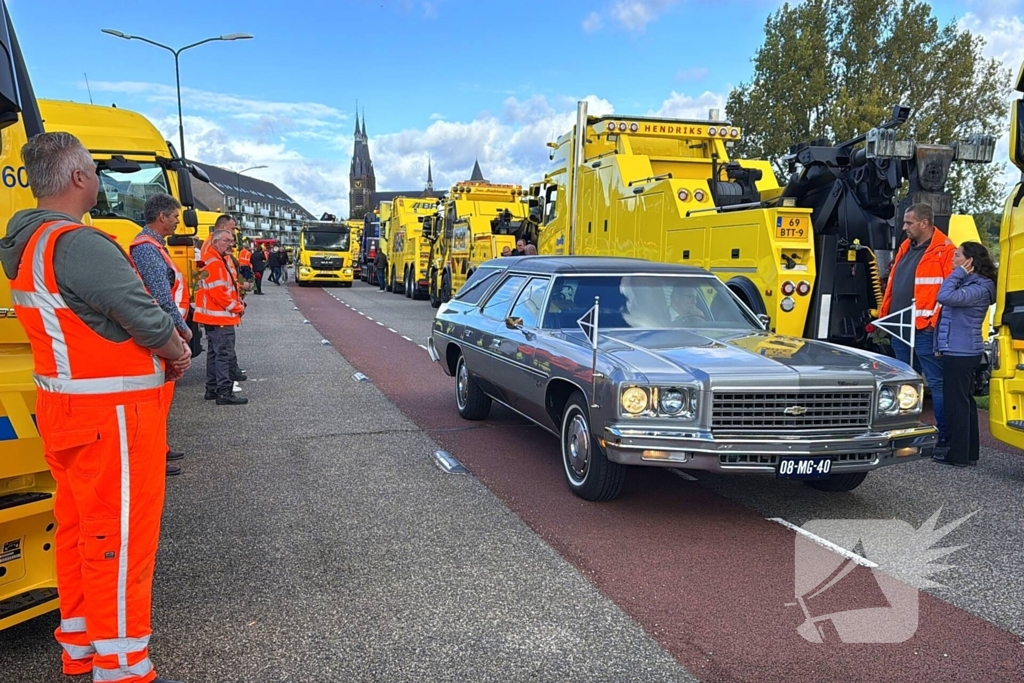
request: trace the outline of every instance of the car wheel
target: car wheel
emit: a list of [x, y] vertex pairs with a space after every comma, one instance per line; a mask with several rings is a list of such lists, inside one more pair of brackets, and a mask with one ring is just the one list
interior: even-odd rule
[[488, 416], [491, 405], [491, 398], [484, 393], [469, 374], [464, 357], [460, 355], [456, 369], [456, 396], [458, 411], [461, 417], [468, 420], [482, 420]]
[[620, 495], [625, 481], [626, 466], [610, 461], [593, 435], [590, 424], [589, 411], [584, 395], [577, 391], [570, 398], [563, 413], [561, 424], [561, 448], [564, 472], [569, 489], [579, 497], [589, 501], [603, 501], [613, 499]]
[[807, 480], [804, 483], [811, 487], [821, 491], [832, 492], [847, 492], [853, 490], [863, 483], [868, 473], [869, 472], [858, 472], [856, 473], [845, 473], [833, 475], [826, 479], [816, 480]]

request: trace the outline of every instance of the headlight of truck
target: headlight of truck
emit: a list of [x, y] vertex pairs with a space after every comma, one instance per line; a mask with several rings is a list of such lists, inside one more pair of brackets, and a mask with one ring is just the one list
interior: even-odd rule
[[620, 402], [622, 410], [627, 414], [632, 415], [637, 415], [647, 410], [649, 403], [649, 396], [647, 390], [643, 388], [634, 386], [624, 390], [621, 396]]

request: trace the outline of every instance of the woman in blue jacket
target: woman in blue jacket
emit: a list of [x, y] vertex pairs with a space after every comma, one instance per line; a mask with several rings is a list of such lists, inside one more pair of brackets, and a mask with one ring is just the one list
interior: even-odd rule
[[942, 312], [935, 333], [935, 350], [942, 358], [944, 389], [944, 410], [947, 428], [948, 452], [934, 454], [933, 461], [961, 467], [976, 464], [979, 456], [979, 435], [977, 407], [973, 394], [975, 372], [983, 356], [983, 327], [988, 328], [988, 309], [995, 299], [997, 270], [987, 249], [978, 242], [964, 242], [955, 252], [953, 263], [954, 269], [941, 286], [938, 297]]

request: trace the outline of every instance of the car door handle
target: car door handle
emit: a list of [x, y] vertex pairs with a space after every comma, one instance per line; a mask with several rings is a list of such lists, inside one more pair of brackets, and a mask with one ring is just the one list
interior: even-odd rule
[[464, 338], [468, 338], [471, 337], [473, 333], [472, 330], [468, 329], [464, 331]]

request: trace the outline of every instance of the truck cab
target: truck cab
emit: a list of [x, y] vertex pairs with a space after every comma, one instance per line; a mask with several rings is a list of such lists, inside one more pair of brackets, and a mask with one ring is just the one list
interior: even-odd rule
[[350, 227], [343, 223], [314, 222], [302, 227], [295, 266], [295, 280], [301, 286], [318, 283], [323, 284], [334, 283], [351, 288], [353, 280], [352, 245]]

